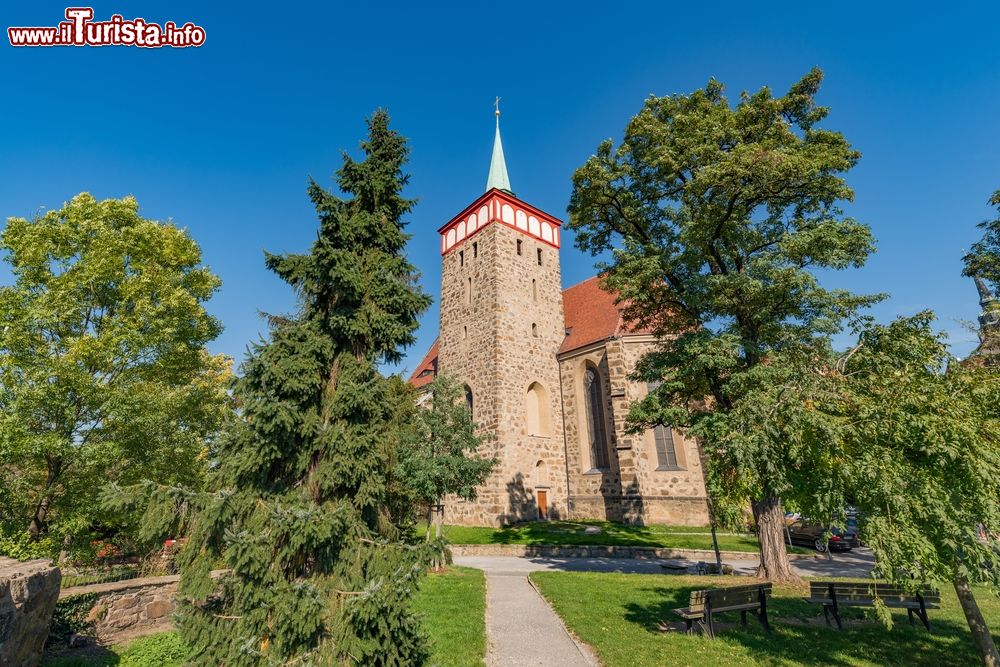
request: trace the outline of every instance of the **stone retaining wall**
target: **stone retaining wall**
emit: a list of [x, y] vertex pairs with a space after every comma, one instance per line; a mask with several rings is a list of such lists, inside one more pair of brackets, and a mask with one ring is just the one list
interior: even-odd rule
[[[681, 559], [699, 561], [714, 561], [715, 553], [711, 550], [647, 547], [580, 545], [527, 545], [505, 544], [486, 544], [482, 545], [450, 545], [453, 556], [502, 556], [525, 557], [576, 558], [622, 558], [655, 559]], [[754, 560], [759, 558], [759, 554], [753, 552], [721, 551], [721, 557], [725, 560]], [[789, 559], [810, 559], [818, 557], [812, 554], [798, 554], [788, 553]]]
[[39, 664], [52, 615], [59, 593], [61, 574], [59, 568], [51, 566], [49, 560], [38, 560], [23, 562], [0, 557], [0, 665], [14, 667], [33, 667]]
[[168, 575], [73, 587], [62, 589], [59, 600], [86, 595], [97, 595], [87, 616], [87, 620], [94, 623], [89, 634], [101, 644], [108, 645], [136, 636], [171, 629], [171, 615], [175, 608], [174, 596], [177, 590], [179, 575]]

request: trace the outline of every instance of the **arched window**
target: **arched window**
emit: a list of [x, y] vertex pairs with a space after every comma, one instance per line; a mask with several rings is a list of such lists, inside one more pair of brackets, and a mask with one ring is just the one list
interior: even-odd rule
[[588, 428], [589, 443], [591, 451], [593, 467], [600, 469], [609, 468], [608, 441], [604, 407], [605, 403], [601, 378], [595, 367], [588, 365], [584, 375], [584, 394]]
[[473, 414], [474, 404], [473, 394], [471, 388], [467, 385], [465, 385], [464, 388], [466, 405], [470, 415]]
[[529, 386], [526, 396], [526, 430], [528, 435], [539, 436], [551, 436], [551, 419], [549, 403], [547, 392], [541, 384], [535, 382]]

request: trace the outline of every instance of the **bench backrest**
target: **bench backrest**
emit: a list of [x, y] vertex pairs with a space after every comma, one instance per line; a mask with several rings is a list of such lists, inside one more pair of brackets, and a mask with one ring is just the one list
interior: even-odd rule
[[757, 603], [762, 589], [765, 597], [771, 596], [772, 583], [758, 583], [756, 584], [746, 585], [716, 589], [692, 591], [690, 595], [688, 608], [693, 611], [699, 611], [704, 609], [708, 602], [713, 609], [721, 609], [729, 607]]
[[[868, 581], [844, 582], [810, 582], [810, 598], [830, 598], [830, 587], [832, 586], [838, 600], [846, 602], [861, 600], [870, 600], [878, 598], [886, 602], [900, 602], [916, 600], [916, 593], [903, 587], [899, 586]], [[928, 586], [924, 586], [917, 590], [927, 604], [936, 604], [940, 602], [940, 591]]]

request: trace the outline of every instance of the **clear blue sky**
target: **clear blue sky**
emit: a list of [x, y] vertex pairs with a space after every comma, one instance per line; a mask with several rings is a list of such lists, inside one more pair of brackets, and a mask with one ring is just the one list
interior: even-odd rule
[[[98, 20], [118, 13], [159, 23], [193, 21], [207, 30], [207, 43], [199, 49], [67, 48], [17, 50], [0, 44], [0, 76], [4, 93], [0, 116], [0, 209], [3, 219], [57, 206], [81, 190], [102, 198], [135, 194], [145, 215], [185, 226], [202, 247], [205, 261], [225, 282], [209, 308], [226, 326], [213, 349], [242, 359], [246, 345], [266, 330], [257, 311], [282, 312], [292, 308], [291, 292], [262, 266], [262, 251], [306, 251], [317, 223], [304, 191], [308, 174], [329, 186], [342, 149], [355, 151], [368, 113], [384, 105], [412, 146], [410, 194], [421, 201], [410, 217], [410, 256], [422, 272], [424, 288], [437, 296], [440, 279], [437, 228], [483, 191], [492, 141], [494, 96], [502, 95], [504, 142], [512, 186], [521, 198], [564, 219], [572, 173], [605, 137], [617, 138], [647, 96], [691, 91], [713, 76], [726, 83], [731, 96], [766, 84], [779, 93], [814, 65], [827, 73], [819, 101], [833, 109], [825, 126], [842, 131], [864, 157], [848, 178], [857, 195], [848, 213], [872, 225], [880, 247], [863, 270], [831, 276], [828, 283], [893, 296], [873, 312], [881, 319], [932, 307], [960, 355], [969, 352], [975, 338], [960, 326], [979, 312], [974, 286], [960, 276], [961, 254], [976, 236], [975, 223], [991, 215], [986, 198], [1000, 186], [1000, 9], [952, 4], [798, 3], [767, 11], [750, 3], [648, 3], [463, 3], [448, 7], [427, 3], [267, 3], [143, 2], [118, 0], [94, 5]], [[56, 25], [66, 5], [39, 1], [3, 9], [3, 26]], [[563, 280], [567, 286], [593, 275], [593, 260], [576, 250], [566, 233], [562, 253]], [[437, 332], [437, 304], [424, 315], [418, 343], [402, 366], [411, 370]]]

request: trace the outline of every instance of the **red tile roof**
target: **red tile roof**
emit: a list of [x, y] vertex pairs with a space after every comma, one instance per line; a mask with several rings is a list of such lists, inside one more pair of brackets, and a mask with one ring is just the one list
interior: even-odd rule
[[[646, 329], [636, 329], [626, 326], [621, 317], [621, 306], [615, 305], [615, 295], [600, 288], [600, 279], [596, 276], [563, 290], [565, 327], [568, 332], [558, 351], [559, 354], [574, 350], [584, 346], [616, 336], [627, 334], [640, 334], [651, 333]], [[438, 340], [436, 340], [410, 378], [410, 385], [419, 388], [429, 383], [437, 372]], [[428, 369], [432, 372], [423, 375]]]
[[421, 362], [410, 377], [409, 382], [415, 388], [423, 387], [432, 381], [437, 373], [438, 361], [439, 339], [435, 340]]

